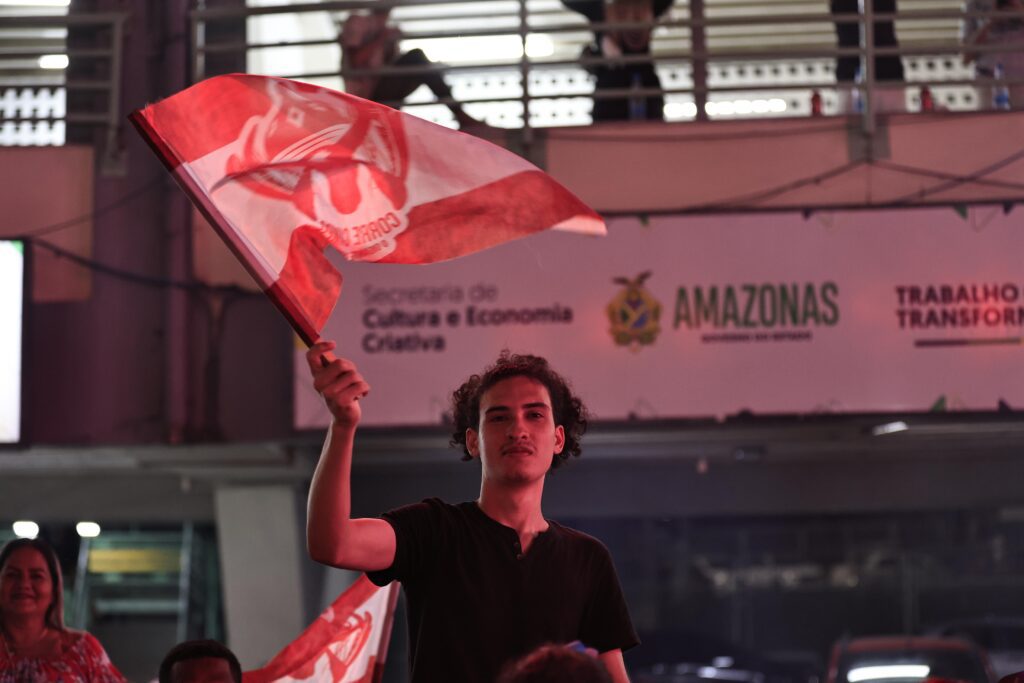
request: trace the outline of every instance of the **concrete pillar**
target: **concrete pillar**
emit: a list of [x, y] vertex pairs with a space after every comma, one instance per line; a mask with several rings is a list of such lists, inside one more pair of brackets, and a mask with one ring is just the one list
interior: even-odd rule
[[216, 490], [215, 501], [228, 646], [236, 653], [244, 670], [260, 667], [306, 628], [303, 604], [302, 565], [304, 538], [296, 488], [287, 485], [272, 486], [223, 487]]

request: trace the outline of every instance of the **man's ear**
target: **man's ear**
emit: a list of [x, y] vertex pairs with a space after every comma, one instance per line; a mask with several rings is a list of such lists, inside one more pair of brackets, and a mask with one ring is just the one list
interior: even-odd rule
[[565, 445], [565, 433], [563, 425], [557, 425], [555, 433], [555, 445], [554, 454], [561, 454]]
[[466, 434], [466, 448], [470, 456], [473, 458], [479, 457], [479, 437], [476, 430], [467, 427]]

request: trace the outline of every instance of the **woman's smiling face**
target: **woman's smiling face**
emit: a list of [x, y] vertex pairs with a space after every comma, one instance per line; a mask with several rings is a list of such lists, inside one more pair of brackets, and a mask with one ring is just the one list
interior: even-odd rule
[[14, 551], [0, 569], [0, 615], [6, 618], [14, 616], [36, 616], [45, 617], [46, 612], [53, 602], [53, 578], [50, 573], [46, 560], [39, 551], [31, 547], [24, 547]]

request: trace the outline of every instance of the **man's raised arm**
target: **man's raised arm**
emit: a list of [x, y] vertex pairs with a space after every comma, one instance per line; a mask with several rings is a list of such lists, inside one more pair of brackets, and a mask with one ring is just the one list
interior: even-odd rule
[[373, 571], [388, 568], [394, 560], [396, 541], [393, 528], [383, 519], [351, 519], [351, 465], [355, 432], [361, 416], [359, 400], [369, 392], [370, 388], [351, 361], [334, 357], [331, 353], [335, 346], [333, 342], [322, 341], [311, 346], [306, 355], [315, 388], [323, 397], [332, 415], [332, 419], [319, 461], [313, 476], [307, 509], [307, 546], [311, 559], [324, 564], [359, 571]]

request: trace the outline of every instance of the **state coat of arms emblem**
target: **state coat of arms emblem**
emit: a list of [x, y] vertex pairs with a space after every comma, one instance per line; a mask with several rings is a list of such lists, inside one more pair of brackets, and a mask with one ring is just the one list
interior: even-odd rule
[[643, 285], [651, 275], [649, 271], [640, 274], [634, 278], [620, 277], [613, 278], [614, 283], [623, 287], [609, 303], [606, 310], [610, 325], [610, 333], [617, 345], [629, 347], [636, 350], [643, 346], [653, 344], [660, 332], [660, 323], [661, 304]]

